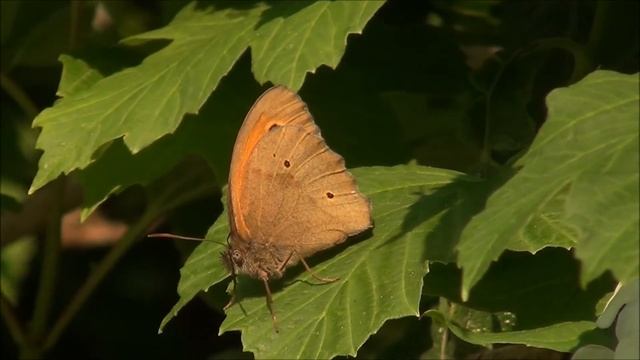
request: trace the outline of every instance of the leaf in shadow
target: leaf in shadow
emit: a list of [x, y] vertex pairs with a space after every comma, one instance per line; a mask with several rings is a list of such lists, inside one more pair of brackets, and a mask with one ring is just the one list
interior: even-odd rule
[[[238, 276], [238, 293], [242, 306], [233, 306], [227, 310], [227, 316], [219, 331], [241, 330], [245, 350], [253, 352], [257, 358], [327, 358], [338, 355], [355, 355], [357, 350], [371, 334], [376, 332], [386, 320], [408, 316], [417, 316], [422, 286], [422, 278], [426, 271], [425, 244], [426, 233], [436, 224], [428, 221], [410, 231], [403, 232], [402, 224], [413, 203], [459, 177], [459, 173], [445, 170], [415, 166], [397, 166], [392, 168], [380, 167], [360, 168], [352, 170], [361, 190], [372, 202], [375, 227], [372, 231], [309, 259], [314, 271], [323, 276], [340, 278], [334, 283], [318, 285], [300, 266], [289, 269], [284, 279], [272, 283], [274, 306], [278, 318], [279, 332], [273, 332], [271, 316], [265, 304], [263, 288], [259, 281]], [[202, 243], [191, 255], [182, 269], [179, 289], [180, 299], [163, 321], [163, 325], [197, 293], [222, 280], [227, 276], [219, 260], [219, 253], [224, 246], [211, 243]], [[213, 226], [206, 238], [224, 242], [227, 235], [227, 219], [224, 213]], [[395, 241], [387, 241], [392, 236], [399, 236]]]

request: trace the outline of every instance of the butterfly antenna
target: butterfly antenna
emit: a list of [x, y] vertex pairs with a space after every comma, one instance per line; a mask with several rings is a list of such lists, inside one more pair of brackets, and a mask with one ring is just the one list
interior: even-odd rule
[[225, 244], [218, 241], [201, 238], [190, 237], [178, 235], [167, 233], [153, 233], [146, 236], [149, 238], [168, 238], [172, 239], [189, 240], [194, 241], [209, 242], [213, 242], [221, 245]]

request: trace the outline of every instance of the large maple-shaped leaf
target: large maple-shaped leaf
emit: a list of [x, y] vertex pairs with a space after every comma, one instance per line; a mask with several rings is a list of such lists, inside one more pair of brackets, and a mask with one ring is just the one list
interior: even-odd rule
[[558, 230], [569, 227], [577, 234], [577, 255], [583, 262], [582, 284], [586, 283], [609, 269], [622, 281], [638, 274], [638, 136], [638, 76], [620, 74], [608, 71], [596, 71], [575, 85], [552, 92], [548, 97], [549, 116], [528, 152], [516, 164], [521, 170], [489, 198], [485, 210], [476, 216], [465, 229], [459, 247], [459, 264], [464, 268], [463, 297], [467, 297], [470, 288], [480, 279], [490, 264], [507, 248], [519, 247], [513, 243], [527, 228], [541, 209], [563, 197], [563, 212], [555, 216], [555, 222], [562, 225]]
[[[464, 193], [461, 189], [477, 181], [452, 171], [416, 166], [399, 166], [389, 168], [379, 167], [354, 169], [353, 174], [357, 178], [360, 190], [370, 198], [373, 208], [374, 230], [333, 249], [313, 257], [309, 261], [315, 272], [325, 277], [340, 277], [339, 281], [328, 284], [319, 284], [299, 266], [289, 269], [283, 281], [272, 282], [274, 306], [278, 319], [279, 333], [273, 330], [270, 314], [265, 304], [264, 290], [260, 281], [240, 277], [237, 292], [240, 302], [230, 308], [220, 331], [241, 330], [245, 350], [253, 352], [258, 358], [328, 358], [342, 354], [355, 355], [359, 347], [389, 319], [419, 314], [418, 307], [428, 254], [427, 234], [434, 232], [457, 232], [452, 228], [436, 228], [442, 218]], [[219, 257], [223, 245], [209, 242], [200, 245], [189, 258], [181, 271], [179, 290], [180, 300], [163, 321], [163, 325], [200, 291], [207, 289], [224, 278]], [[222, 215], [212, 227], [207, 238], [224, 243], [227, 235], [226, 216]]]
[[168, 45], [146, 58], [140, 65], [125, 69], [102, 79], [86, 90], [65, 97], [52, 107], [45, 110], [34, 120], [34, 125], [43, 128], [36, 146], [44, 151], [39, 164], [39, 170], [29, 191], [33, 192], [61, 174], [84, 168], [92, 162], [94, 154], [102, 145], [121, 137], [128, 149], [135, 154], [164, 135], [175, 131], [185, 114], [197, 112], [214, 89], [248, 47], [258, 50], [253, 53], [253, 67], [260, 81], [271, 81], [286, 85], [297, 91], [306, 73], [324, 64], [335, 67], [343, 53], [348, 33], [359, 32], [383, 2], [367, 2], [281, 2], [224, 8], [202, 7], [193, 3], [184, 8], [167, 27], [128, 38], [125, 43], [132, 44], [152, 40], [172, 40]]
[[[117, 140], [100, 152], [100, 156], [87, 167], [78, 172], [78, 177], [83, 186], [83, 206], [82, 219], [86, 217], [112, 193], [123, 190], [134, 184], [146, 185], [162, 176], [186, 157], [193, 154], [198, 154], [208, 162], [218, 181], [218, 185], [226, 179], [229, 159], [234, 137], [245, 113], [259, 93], [261, 89], [250, 74], [248, 61], [240, 61], [218, 87], [197, 116], [188, 116], [174, 133], [160, 139], [136, 154], [132, 154], [122, 141]], [[89, 88], [103, 77], [99, 73], [82, 60], [67, 56], [60, 56], [63, 68], [58, 94], [64, 96], [68, 96]], [[213, 118], [217, 121], [207, 121]]]

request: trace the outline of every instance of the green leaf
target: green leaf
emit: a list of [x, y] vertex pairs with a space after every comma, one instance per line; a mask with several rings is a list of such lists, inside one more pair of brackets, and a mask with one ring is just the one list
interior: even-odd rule
[[603, 312], [597, 320], [597, 325], [602, 328], [609, 328], [615, 320], [622, 307], [628, 304], [639, 300], [640, 284], [640, 280], [635, 279], [624, 284], [619, 284], [614, 293], [607, 303]]
[[4, 178], [0, 178], [0, 195], [1, 203], [0, 210], [5, 211], [17, 212], [22, 209], [23, 204], [27, 197], [26, 193], [26, 189], [24, 185], [8, 179]]
[[35, 238], [31, 237], [23, 237], [4, 245], [0, 257], [0, 280], [2, 281], [1, 294], [5, 297], [14, 305], [19, 303], [20, 295], [23, 288], [23, 284], [29, 273], [30, 266], [37, 251], [37, 242]]
[[63, 66], [61, 78], [56, 94], [61, 97], [65, 97], [81, 93], [87, 90], [104, 77], [98, 71], [94, 69], [83, 60], [74, 58], [68, 55], [60, 55], [59, 60]]
[[[322, 254], [312, 257], [309, 261], [315, 272], [325, 277], [340, 277], [339, 281], [329, 284], [314, 285], [315, 281], [299, 267], [290, 269], [283, 280], [271, 282], [275, 310], [278, 316], [279, 334], [274, 331], [265, 301], [263, 286], [258, 280], [239, 277], [237, 293], [240, 302], [229, 309], [220, 331], [241, 330], [244, 349], [253, 352], [258, 358], [328, 358], [342, 354], [354, 355], [367, 338], [378, 330], [386, 320], [410, 315], [417, 316], [423, 276], [426, 272], [427, 246], [426, 236], [436, 228], [451, 203], [456, 203], [460, 188], [477, 181], [452, 171], [416, 166], [360, 168], [353, 170], [361, 191], [372, 200], [374, 225], [373, 234], [364, 234]], [[209, 267], [222, 268], [218, 258], [222, 247], [203, 242], [189, 259], [183, 268], [179, 288], [182, 297], [165, 320], [163, 324], [200, 290], [204, 290], [222, 279], [221, 273]], [[221, 216], [212, 229], [218, 229], [210, 239], [224, 243], [227, 237], [225, 216]], [[456, 231], [441, 228], [435, 231]], [[205, 270], [214, 273], [202, 275]]]
[[[82, 93], [63, 98], [52, 107], [40, 112], [33, 125], [43, 128], [36, 146], [44, 151], [39, 164], [39, 170], [30, 188], [30, 194], [61, 174], [84, 168], [94, 161], [94, 153], [107, 143], [121, 137], [131, 153], [135, 154], [161, 137], [176, 130], [184, 115], [197, 113], [209, 95], [249, 46], [257, 50], [253, 57], [253, 67], [260, 81], [281, 82], [295, 90], [299, 88], [305, 73], [323, 64], [335, 65], [344, 51], [345, 39], [350, 32], [358, 32], [383, 2], [342, 2], [320, 3], [277, 2], [271, 6], [260, 4], [244, 9], [200, 7], [193, 3], [184, 8], [168, 26], [126, 39], [125, 44], [135, 44], [152, 40], [172, 40], [168, 45], [145, 59], [140, 65], [123, 70], [104, 78]], [[310, 27], [301, 26], [305, 21], [313, 21]]]
[[508, 248], [515, 251], [529, 251], [534, 253], [548, 246], [562, 247], [568, 249], [574, 247], [577, 243], [579, 235], [577, 230], [568, 224], [564, 218], [565, 209], [564, 207], [568, 193], [568, 187], [559, 192], [540, 207], [539, 211], [532, 216], [524, 227], [510, 242]]
[[435, 320], [445, 324], [456, 336], [465, 341], [475, 344], [486, 346], [493, 344], [521, 344], [529, 346], [544, 348], [565, 352], [569, 351], [576, 347], [579, 343], [579, 339], [581, 335], [595, 328], [595, 323], [587, 321], [571, 322], [566, 322], [531, 330], [499, 332], [478, 332], [471, 331], [448, 319], [442, 312], [435, 310], [428, 310], [424, 315], [429, 316]]
[[[541, 213], [542, 209], [557, 201], [559, 196], [566, 196], [561, 214], [556, 214], [557, 232], [563, 232], [569, 227], [578, 234], [577, 255], [583, 262], [581, 282], [585, 284], [609, 268], [621, 280], [628, 279], [638, 274], [638, 113], [638, 76], [618, 74], [610, 71], [596, 71], [578, 83], [568, 88], [556, 90], [548, 96], [549, 116], [528, 152], [516, 164], [521, 170], [489, 198], [485, 210], [475, 217], [464, 230], [459, 246], [459, 263], [464, 270], [462, 293], [466, 300], [470, 289], [482, 276], [490, 265], [505, 249], [516, 248], [536, 252], [541, 244], [513, 244]], [[556, 236], [550, 236], [543, 246], [558, 246]]]
[[[265, 12], [262, 23], [255, 35], [255, 39], [251, 42], [252, 56], [260, 60], [254, 62], [253, 70], [257, 80], [261, 83], [270, 82], [284, 84], [295, 90], [300, 88], [307, 72], [313, 73], [320, 63], [335, 68], [343, 55], [346, 44], [346, 35], [353, 33], [360, 33], [368, 21], [385, 1], [372, 1], [354, 2], [338, 1], [332, 2], [320, 1], [315, 3], [299, 2], [291, 2], [291, 9], [275, 7]], [[301, 8], [290, 16], [285, 15], [297, 7]]]
[[[494, 313], [475, 310], [458, 303], [452, 303], [441, 297], [438, 304], [433, 309], [443, 314], [447, 314], [448, 322], [459, 324], [468, 331], [475, 332], [508, 331], [512, 331], [511, 323], [505, 322], [505, 313]], [[464, 358], [466, 354], [478, 354], [486, 350], [481, 346], [477, 344], [472, 344], [454, 336], [450, 336], [447, 325], [439, 321], [428, 321], [431, 326], [431, 334], [433, 346], [423, 358], [432, 359], [455, 359]], [[491, 358], [484, 355], [482, 358]]]
[[207, 101], [198, 115], [187, 117], [173, 134], [162, 138], [136, 154], [132, 154], [121, 140], [116, 140], [102, 151], [98, 159], [79, 172], [79, 178], [83, 185], [84, 192], [82, 218], [84, 219], [112, 193], [121, 191], [134, 184], [146, 186], [167, 172], [190, 155], [199, 155], [207, 161], [213, 171], [217, 181], [212, 183], [220, 186], [226, 179], [233, 141], [242, 121], [244, 115], [262, 89], [258, 85], [250, 76], [248, 61], [241, 60], [221, 82], [218, 88]]
[[610, 349], [601, 345], [588, 345], [578, 349], [571, 357], [572, 360], [603, 360], [614, 359], [614, 352]]

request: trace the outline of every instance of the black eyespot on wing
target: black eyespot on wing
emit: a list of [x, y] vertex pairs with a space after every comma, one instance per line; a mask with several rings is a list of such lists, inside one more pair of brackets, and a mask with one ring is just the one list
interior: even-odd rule
[[326, 197], [329, 199], [333, 199], [335, 195], [331, 192], [326, 192]]
[[284, 161], [284, 166], [287, 168], [289, 168], [291, 165], [289, 161], [287, 160]]

